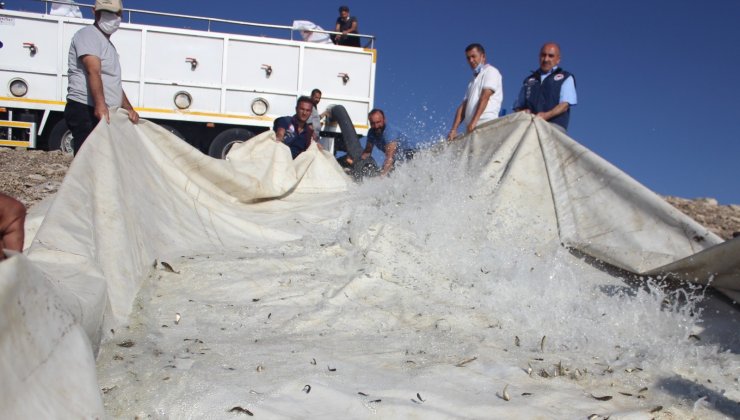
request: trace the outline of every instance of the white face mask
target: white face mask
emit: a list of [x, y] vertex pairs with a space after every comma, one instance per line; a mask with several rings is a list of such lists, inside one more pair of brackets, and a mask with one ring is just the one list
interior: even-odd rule
[[121, 22], [121, 17], [114, 13], [107, 11], [101, 11], [100, 18], [98, 22], [98, 26], [102, 31], [108, 35], [112, 35], [119, 27]]

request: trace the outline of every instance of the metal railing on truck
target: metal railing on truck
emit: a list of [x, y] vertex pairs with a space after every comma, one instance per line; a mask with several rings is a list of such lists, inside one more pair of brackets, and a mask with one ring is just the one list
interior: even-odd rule
[[[204, 17], [173, 13], [151, 11], [145, 10], [124, 8], [123, 11], [127, 23], [133, 23], [150, 24], [146, 22], [134, 22], [133, 19], [134, 14], [140, 14], [145, 15], [189, 20], [204, 23], [208, 32], [212, 31], [213, 23], [231, 25], [244, 28], [262, 28], [280, 31], [289, 31], [289, 40], [296, 40], [295, 33], [303, 31], [292, 26], [258, 23], [225, 19]], [[92, 9], [94, 5], [58, 0], [31, 0], [40, 3], [44, 3], [46, 14], [50, 14], [52, 4], [59, 4], [82, 7]], [[347, 34], [344, 36], [357, 37], [365, 41], [364, 48], [375, 49], [375, 37], [371, 35], [357, 34]], [[325, 30], [311, 30], [311, 32], [332, 35], [344, 35], [340, 32]]]

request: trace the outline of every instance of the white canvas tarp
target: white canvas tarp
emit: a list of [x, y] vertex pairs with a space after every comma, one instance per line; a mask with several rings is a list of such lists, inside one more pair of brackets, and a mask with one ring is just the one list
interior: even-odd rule
[[[622, 279], [576, 255], [575, 251], [633, 273], [672, 273], [715, 286], [731, 295], [740, 289], [737, 241], [725, 243], [624, 174], [541, 120], [520, 113], [493, 122], [435, 154], [423, 155], [387, 179], [354, 186], [330, 155], [313, 147], [294, 160], [270, 131], [234, 148], [226, 161], [211, 159], [146, 120], [135, 127], [120, 113], [98, 126], [75, 159], [26, 256], [18, 255], [0, 264], [2, 279], [0, 333], [3, 416], [14, 417], [129, 417], [140, 414], [158, 417], [230, 417], [247, 409], [266, 417], [366, 417], [371, 415], [437, 417], [543, 416], [572, 418], [574, 413], [647, 413], [661, 402], [678, 414], [688, 409], [667, 385], [646, 398], [595, 399], [587, 393], [616, 393], [604, 384], [617, 382], [636, 395], [639, 383], [659, 384], [666, 372], [693, 378], [697, 354], [709, 363], [701, 372], [736, 394], [711, 397], [715, 409], [727, 415], [740, 392], [720, 370], [738, 368], [737, 356], [721, 352], [715, 343], [699, 346], [686, 338], [697, 333], [692, 306], [666, 308], [664, 291], [651, 287], [624, 293]], [[609, 367], [584, 366], [597, 360], [646, 372], [639, 381]], [[737, 344], [737, 328], [723, 344]], [[651, 335], [640, 323], [651, 323]]]

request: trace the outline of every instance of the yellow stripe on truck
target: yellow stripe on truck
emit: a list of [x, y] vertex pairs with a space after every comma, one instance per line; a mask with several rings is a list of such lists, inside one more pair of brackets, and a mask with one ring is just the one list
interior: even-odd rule
[[[225, 114], [205, 112], [176, 110], [153, 108], [145, 108], [135, 107], [135, 110], [140, 113], [144, 112], [151, 113], [189, 115], [219, 118], [240, 119], [247, 120], [268, 121], [272, 121], [276, 118], [264, 116], [254, 116], [230, 114]], [[4, 97], [0, 97], [0, 101], [5, 100], [18, 102], [22, 102], [57, 105], [65, 105], [67, 102], [54, 101], [46, 100], [28, 99]], [[367, 125], [361, 125], [355, 124], [354, 127], [360, 129], [366, 129], [370, 127]]]
[[8, 97], [4, 97], [0, 96], [0, 101], [5, 101], [22, 102], [38, 104], [59, 105], [66, 105], [66, 101], [46, 100], [36, 99], [20, 98]]
[[[210, 113], [206, 112], [192, 111], [175, 110], [152, 108], [138, 108], [137, 106], [136, 111], [140, 113], [144, 112], [153, 113], [175, 114], [184, 115], [190, 115], [210, 117], [214, 117], [238, 119], [242, 119], [264, 121], [274, 121], [276, 117], [262, 116], [254, 116], [230, 114]], [[360, 129], [366, 129], [370, 127], [367, 125], [361, 125], [355, 124], [354, 127]], [[336, 126], [336, 123], [332, 124]]]
[[4, 140], [0, 140], [0, 146], [21, 147], [30, 147], [30, 142], [26, 141], [16, 141]]
[[168, 114], [191, 115], [197, 116], [214, 117], [222, 118], [243, 119], [265, 121], [273, 121], [275, 118], [264, 116], [252, 116], [229, 114], [212, 113], [208, 112], [190, 111], [175, 110], [151, 108], [135, 108], [137, 112], [161, 113]]
[[0, 127], [21, 128], [29, 129], [33, 127], [33, 123], [25, 122], [12, 121], [8, 121], [0, 120]]

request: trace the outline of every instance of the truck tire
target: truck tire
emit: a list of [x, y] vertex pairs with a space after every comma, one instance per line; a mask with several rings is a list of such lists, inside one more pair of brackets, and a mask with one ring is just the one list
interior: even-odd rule
[[182, 135], [180, 131], [175, 128], [165, 124], [159, 124], [160, 127], [173, 134], [179, 138], [185, 141], [187, 141], [187, 139]]
[[48, 139], [48, 151], [61, 150], [64, 154], [73, 155], [73, 137], [71, 132], [68, 128], [65, 120], [63, 117], [55, 124], [50, 133]]
[[214, 139], [209, 147], [209, 156], [219, 159], [224, 159], [232, 146], [236, 143], [240, 143], [246, 141], [255, 135], [252, 132], [243, 128], [230, 128], [218, 134]]

